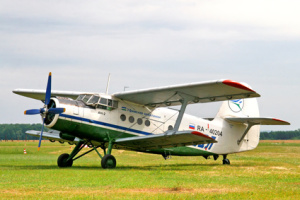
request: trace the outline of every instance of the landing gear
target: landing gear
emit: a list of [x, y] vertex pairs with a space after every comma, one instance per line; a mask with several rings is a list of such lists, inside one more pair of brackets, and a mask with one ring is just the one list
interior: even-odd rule
[[106, 154], [102, 159], [101, 161], [101, 165], [103, 169], [111, 169], [116, 167], [116, 161], [115, 157], [110, 154]]
[[164, 153], [162, 155], [165, 160], [173, 158], [171, 156], [171, 152], [167, 151], [164, 151]]
[[230, 162], [228, 158], [227, 160], [227, 155], [223, 155], [223, 165], [230, 165]]
[[60, 168], [69, 167], [71, 167], [73, 163], [73, 160], [71, 159], [67, 159], [69, 158], [69, 154], [65, 153], [66, 154], [61, 154], [58, 158], [57, 163]]
[[[103, 144], [99, 146], [94, 146], [91, 141], [82, 141], [82, 140], [78, 142], [73, 150], [70, 155], [65, 153], [65, 154], [60, 155], [58, 158], [57, 163], [60, 168], [69, 167], [71, 167], [73, 163], [73, 161], [95, 150], [101, 159], [101, 165], [103, 169], [111, 169], [116, 167], [116, 160], [115, 158], [111, 153], [113, 145], [113, 141], [110, 141], [108, 145], [107, 152], [106, 154], [106, 149], [105, 144]], [[92, 149], [74, 158], [87, 144], [88, 144]], [[100, 153], [98, 152], [97, 148], [98, 148], [100, 147], [102, 148], [104, 152], [104, 156], [102, 157]]]

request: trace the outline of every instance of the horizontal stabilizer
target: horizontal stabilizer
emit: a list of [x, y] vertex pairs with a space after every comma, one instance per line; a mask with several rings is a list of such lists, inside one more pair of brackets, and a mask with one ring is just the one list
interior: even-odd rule
[[226, 120], [230, 122], [241, 123], [251, 124], [264, 125], [290, 125], [290, 123], [279, 119], [273, 118], [268, 118], [256, 117], [258, 118], [252, 117], [246, 117], [244, 118], [225, 118]]
[[126, 138], [117, 139], [115, 142], [116, 145], [122, 146], [133, 150], [137, 150], [141, 151], [157, 149], [172, 147], [177, 147], [181, 146], [194, 145], [212, 143], [217, 143], [217, 141], [210, 137], [202, 133], [195, 131], [179, 131], [175, 133], [170, 131], [171, 132], [160, 134], [143, 136], [139, 136]]

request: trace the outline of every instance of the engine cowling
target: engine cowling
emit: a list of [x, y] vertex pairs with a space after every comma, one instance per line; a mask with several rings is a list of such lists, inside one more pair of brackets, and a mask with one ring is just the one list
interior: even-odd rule
[[[59, 114], [47, 113], [45, 119], [45, 126], [49, 128], [53, 127], [57, 121], [59, 116]], [[56, 108], [60, 106], [59, 104], [59, 100], [56, 98], [52, 98], [51, 97], [50, 102], [48, 105], [48, 109], [52, 108]]]

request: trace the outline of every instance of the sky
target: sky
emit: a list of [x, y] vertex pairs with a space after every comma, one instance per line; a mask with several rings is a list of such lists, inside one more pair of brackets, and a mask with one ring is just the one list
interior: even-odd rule
[[[12, 90], [17, 88], [36, 89], [45, 89], [48, 73], [52, 72], [52, 90], [105, 92], [108, 74], [111, 74], [109, 93], [124, 91], [125, 86], [130, 90], [222, 79], [230, 79], [248, 84], [261, 95], [259, 102], [261, 116], [277, 118], [291, 122], [291, 126], [264, 126], [261, 130], [294, 130], [300, 128], [299, 116], [300, 82], [300, 22], [299, 1], [267, 0], [263, 1], [255, 0], [169, 0], [163, 1], [113, 0], [109, 1], [93, 0], [56, 0], [50, 1], [28, 0], [0, 0], [0, 111], [0, 123], [41, 123], [40, 116], [24, 116], [23, 110], [42, 107], [42, 102], [13, 94]], [[221, 103], [207, 103], [188, 106], [187, 113], [201, 117], [214, 117]]]

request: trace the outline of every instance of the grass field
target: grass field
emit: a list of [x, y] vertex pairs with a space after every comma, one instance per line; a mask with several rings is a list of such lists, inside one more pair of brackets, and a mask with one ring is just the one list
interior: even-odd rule
[[[43, 142], [41, 150], [37, 153], [37, 142], [0, 142], [0, 199], [300, 199], [300, 141], [261, 141], [258, 148], [253, 151], [228, 156], [231, 162], [229, 166], [222, 165], [222, 157], [215, 161], [211, 159], [206, 160], [202, 157], [174, 157], [166, 162], [161, 156], [127, 151], [113, 150], [113, 154], [117, 160], [117, 168], [112, 170], [102, 170], [99, 156], [94, 152], [75, 161], [72, 168], [61, 169], [57, 167], [57, 157], [63, 153], [68, 153], [72, 150], [68, 144]], [[28, 154], [22, 153], [25, 147]]]

